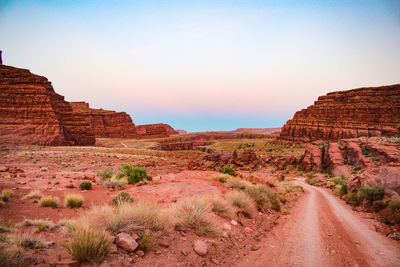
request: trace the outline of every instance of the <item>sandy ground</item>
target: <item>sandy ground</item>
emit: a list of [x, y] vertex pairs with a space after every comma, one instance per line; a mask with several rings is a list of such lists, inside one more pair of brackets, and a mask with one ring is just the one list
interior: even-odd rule
[[237, 265], [239, 266], [366, 266], [400, 266], [400, 243], [390, 239], [375, 231], [371, 221], [360, 216], [341, 200], [326, 190], [306, 184], [301, 179], [296, 182], [305, 188], [305, 194], [291, 211], [291, 214], [283, 217], [278, 225], [264, 239], [260, 250], [252, 252]]

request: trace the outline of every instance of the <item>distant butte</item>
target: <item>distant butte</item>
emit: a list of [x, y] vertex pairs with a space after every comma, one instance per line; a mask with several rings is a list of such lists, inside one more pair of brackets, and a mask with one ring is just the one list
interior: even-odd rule
[[313, 105], [296, 113], [293, 118], [286, 123], [281, 131], [280, 138], [288, 140], [310, 141], [315, 140], [336, 140], [348, 138], [355, 138], [365, 136], [369, 137], [374, 136], [397, 136], [400, 132], [400, 84], [387, 86], [362, 88], [345, 91], [332, 92], [318, 98]]
[[159, 138], [160, 137], [167, 137], [171, 135], [176, 135], [180, 133], [175, 130], [168, 124], [158, 123], [160, 124], [154, 124], [140, 125], [136, 127], [136, 130], [139, 135], [147, 137]]

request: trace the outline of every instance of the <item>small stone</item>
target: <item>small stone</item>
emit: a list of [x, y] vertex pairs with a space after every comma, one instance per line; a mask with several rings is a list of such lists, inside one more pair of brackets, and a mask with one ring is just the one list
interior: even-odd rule
[[186, 250], [181, 250], [181, 254], [185, 256], [186, 256], [190, 253]]
[[207, 255], [208, 251], [208, 247], [207, 243], [201, 240], [195, 240], [193, 244], [193, 248], [196, 253], [201, 256], [203, 256]]
[[138, 247], [138, 243], [136, 242], [134, 238], [132, 238], [129, 234], [125, 233], [121, 233], [117, 235], [116, 236], [116, 245], [122, 249], [129, 252], [133, 252]]
[[223, 237], [228, 238], [229, 236], [227, 232], [225, 230], [223, 233]]
[[252, 250], [255, 251], [259, 250], [260, 249], [260, 245], [258, 244], [256, 244], [252, 246]]
[[135, 253], [140, 257], [144, 257], [145, 253], [143, 252], [145, 251], [139, 250]]
[[238, 224], [235, 220], [231, 220], [231, 222], [230, 223], [235, 226], [239, 225]]
[[211, 258], [211, 262], [217, 265], [219, 265], [219, 261], [217, 259], [213, 258]]
[[167, 240], [163, 239], [159, 241], [159, 245], [162, 247], [168, 248], [169, 246], [169, 244]]
[[224, 223], [223, 225], [223, 229], [229, 231], [231, 230], [231, 225], [227, 223]]
[[253, 231], [251, 228], [247, 227], [244, 228], [245, 232], [249, 232], [248, 233]]

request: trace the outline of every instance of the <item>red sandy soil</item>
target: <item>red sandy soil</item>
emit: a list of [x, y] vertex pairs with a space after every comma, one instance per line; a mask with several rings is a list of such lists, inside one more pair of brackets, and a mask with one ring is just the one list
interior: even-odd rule
[[325, 189], [315, 187], [300, 181], [298, 183], [304, 188], [306, 192], [302, 198], [290, 212], [290, 214], [281, 218], [278, 225], [261, 241], [262, 247], [258, 251], [250, 252], [249, 256], [241, 260], [237, 265], [242, 266], [399, 266], [400, 260], [400, 243], [390, 239], [375, 231], [375, 222], [369, 218], [364, 217], [359, 213], [354, 211], [341, 200]]

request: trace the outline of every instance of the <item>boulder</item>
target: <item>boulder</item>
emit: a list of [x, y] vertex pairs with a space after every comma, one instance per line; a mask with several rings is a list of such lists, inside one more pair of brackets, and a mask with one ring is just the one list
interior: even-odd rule
[[207, 255], [208, 251], [208, 245], [205, 241], [199, 240], [195, 240], [193, 244], [193, 248], [196, 253], [201, 256], [203, 256]]
[[116, 234], [115, 241], [117, 246], [124, 250], [128, 252], [132, 252], [135, 251], [138, 246], [138, 244], [133, 237], [126, 233], [121, 233], [117, 235]]

